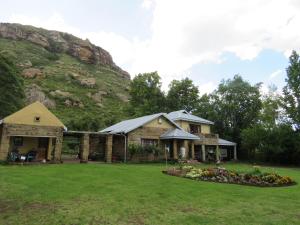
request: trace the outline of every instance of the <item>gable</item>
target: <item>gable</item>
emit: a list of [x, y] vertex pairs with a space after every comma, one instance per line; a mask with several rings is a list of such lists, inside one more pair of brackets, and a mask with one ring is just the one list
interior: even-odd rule
[[32, 104], [27, 106], [13, 114], [3, 119], [4, 124], [17, 124], [23, 125], [44, 126], [51, 126], [64, 127], [64, 124], [53, 114], [41, 103], [40, 102], [36, 102]]
[[148, 127], [163, 128], [169, 129], [172, 128], [176, 128], [176, 127], [173, 123], [168, 120], [163, 116], [159, 116], [161, 117], [156, 118], [149, 122], [144, 125], [144, 127]]

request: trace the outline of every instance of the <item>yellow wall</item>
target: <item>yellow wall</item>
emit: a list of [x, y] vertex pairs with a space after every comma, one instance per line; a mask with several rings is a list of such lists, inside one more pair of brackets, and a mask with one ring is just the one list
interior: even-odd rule
[[[38, 138], [34, 137], [23, 137], [23, 145], [18, 147], [15, 147], [18, 149], [19, 153], [24, 154], [30, 151], [31, 150], [35, 149], [36, 151], [38, 148]], [[13, 137], [11, 137], [11, 143], [10, 147], [12, 151], [13, 147], [14, 149], [13, 144], [14, 146], [13, 141]]]
[[[51, 126], [64, 127], [64, 124], [53, 114], [41, 103], [40, 102], [36, 102], [32, 104], [27, 106], [19, 111], [5, 118], [4, 119], [4, 123], [9, 124], [20, 124], [24, 125], [45, 126]], [[35, 117], [40, 117], [40, 121], [38, 122], [35, 121]]]
[[[162, 116], [160, 117], [155, 119], [144, 125], [144, 127], [148, 127], [163, 128], [173, 128], [176, 126], [174, 125]], [[161, 119], [161, 123], [159, 123], [159, 119]]]
[[[23, 145], [18, 147], [15, 148], [17, 148], [19, 153], [23, 155], [25, 155], [30, 151], [32, 150], [37, 151], [37, 159], [44, 159], [46, 158], [47, 148], [38, 148], [39, 138], [37, 137], [23, 137]], [[10, 151], [12, 151], [14, 147], [13, 138], [12, 136], [10, 139]]]
[[177, 124], [186, 131], [189, 132], [190, 132], [189, 123], [186, 121], [176, 121]]
[[[189, 126], [191, 123], [187, 121], [176, 121], [177, 124], [186, 131], [189, 132], [190, 132], [190, 128]], [[199, 124], [200, 127], [201, 125], [201, 133], [209, 134], [211, 132], [210, 129], [210, 125], [204, 124]], [[192, 124], [194, 124], [193, 122]]]
[[212, 133], [211, 132], [210, 127], [210, 125], [202, 124], [201, 127], [201, 133], [208, 134]]

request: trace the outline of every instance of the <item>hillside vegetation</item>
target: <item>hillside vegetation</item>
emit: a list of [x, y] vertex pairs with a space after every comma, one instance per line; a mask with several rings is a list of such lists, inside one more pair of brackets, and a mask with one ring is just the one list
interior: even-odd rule
[[[59, 48], [56, 46], [61, 46], [63, 41], [55, 42], [49, 32], [53, 32], [28, 26], [24, 26], [11, 24], [0, 24], [0, 52], [13, 61], [17, 66], [20, 76], [24, 79], [26, 103], [30, 103], [38, 100], [42, 102], [63, 121], [69, 129], [80, 129], [97, 130], [125, 118], [124, 107], [128, 101], [128, 87], [130, 83], [130, 79], [129, 74], [118, 67], [114, 64], [111, 57], [108, 52], [98, 47], [93, 45], [87, 40], [84, 41], [73, 36], [63, 33], [54, 31], [62, 37], [68, 36], [68, 41], [65, 41], [64, 46]], [[49, 46], [45, 46], [44, 43], [39, 43], [39, 39], [46, 40]], [[37, 35], [43, 35], [46, 39], [41, 38]]]

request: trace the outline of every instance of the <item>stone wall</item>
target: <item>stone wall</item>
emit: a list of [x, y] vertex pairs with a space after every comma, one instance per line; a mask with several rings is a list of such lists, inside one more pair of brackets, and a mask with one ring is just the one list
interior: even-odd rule
[[54, 137], [56, 140], [54, 158], [54, 160], [59, 161], [61, 160], [61, 152], [63, 136], [63, 130], [61, 127], [45, 126], [32, 126], [28, 125], [10, 124], [3, 124], [2, 127], [1, 143], [0, 148], [0, 160], [6, 160], [10, 147], [10, 137], [14, 136], [35, 137]]

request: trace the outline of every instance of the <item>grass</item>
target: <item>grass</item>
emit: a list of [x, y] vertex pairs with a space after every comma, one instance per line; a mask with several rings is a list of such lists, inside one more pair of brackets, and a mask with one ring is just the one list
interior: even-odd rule
[[[163, 165], [146, 164], [142, 165], [102, 164], [66, 164], [62, 165], [14, 166], [0, 166], [0, 224], [232, 224], [300, 224], [300, 186], [298, 185], [288, 187], [266, 188], [195, 181], [162, 174]], [[290, 176], [300, 183], [300, 169], [294, 168], [269, 168], [262, 168], [263, 171], [275, 171], [282, 175]], [[241, 164], [227, 164], [225, 168], [246, 171], [251, 169], [251, 165]]]
[[[118, 95], [128, 96], [128, 88], [130, 80], [122, 78], [119, 73], [108, 68], [102, 65], [88, 64], [84, 63], [69, 55], [61, 53], [53, 53], [39, 46], [26, 41], [17, 41], [0, 38], [0, 51], [5, 53], [16, 64], [25, 62], [29, 60], [32, 64], [32, 67], [41, 69], [43, 73], [46, 77], [42, 79], [24, 79], [25, 88], [34, 84], [38, 85], [45, 94], [45, 95], [56, 103], [56, 108], [50, 110], [70, 129], [85, 130], [90, 129], [86, 123], [81, 123], [87, 118], [100, 126], [91, 130], [99, 130], [129, 117], [124, 109], [127, 104]], [[54, 97], [49, 93], [58, 90], [68, 92], [73, 96], [67, 99], [78, 100], [84, 105], [84, 108], [76, 107], [66, 107], [65, 102], [66, 98], [59, 96]], [[72, 79], [70, 75], [73, 73], [78, 74], [83, 78], [91, 77], [95, 78], [96, 83], [96, 87], [91, 88], [80, 85], [76, 79]], [[104, 91], [108, 94], [103, 96], [102, 106], [97, 105], [97, 102], [88, 96], [88, 94], [94, 94], [100, 91]], [[28, 27], [28, 29], [36, 29], [34, 28]], [[21, 73], [22, 68], [19, 69]]]

